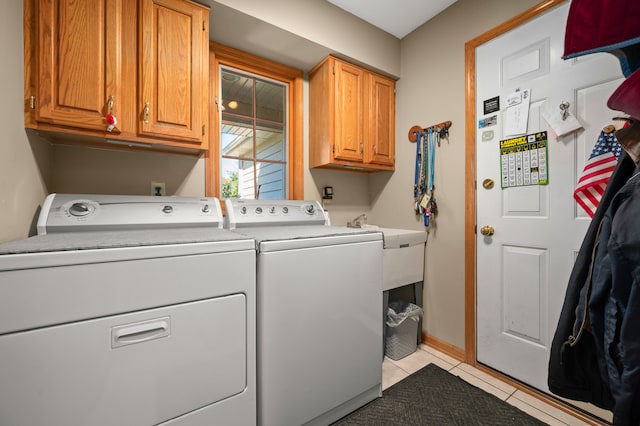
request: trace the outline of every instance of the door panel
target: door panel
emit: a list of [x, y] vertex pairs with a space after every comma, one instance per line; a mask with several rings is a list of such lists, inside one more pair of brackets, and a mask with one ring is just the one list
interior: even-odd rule
[[204, 136], [203, 119], [206, 115], [206, 107], [203, 101], [203, 93], [207, 93], [206, 78], [208, 78], [208, 47], [204, 36], [207, 32], [205, 10], [197, 4], [186, 2], [173, 2], [165, 0], [143, 0], [141, 8], [140, 30], [141, 44], [140, 73], [141, 77], [139, 107], [140, 119], [140, 134], [148, 136], [167, 136], [200, 144]]
[[335, 144], [335, 158], [340, 160], [363, 161], [363, 107], [364, 73], [361, 69], [342, 62], [336, 61], [335, 77], [336, 81], [336, 108], [335, 133], [336, 137]]
[[[119, 87], [121, 82], [115, 72], [118, 67], [119, 57], [107, 54], [118, 50], [121, 39], [121, 19], [118, 15], [120, 9], [118, 1], [102, 0], [89, 0], [81, 2], [64, 0], [42, 1], [38, 2], [37, 44], [38, 48], [36, 89], [37, 121], [96, 130], [105, 130], [106, 126], [104, 116], [107, 111], [107, 102], [110, 95], [119, 100]], [[105, 58], [110, 58], [110, 62], [105, 62]]]
[[546, 195], [549, 194], [545, 187], [537, 186], [522, 187], [519, 192], [510, 191], [503, 194], [503, 198], [504, 208], [502, 213], [503, 217], [509, 217], [516, 218], [525, 216], [528, 217], [544, 217], [548, 216], [548, 204]]
[[[606, 100], [619, 83], [621, 75], [617, 60], [612, 55], [600, 54], [587, 59], [562, 61], [564, 31], [568, 5], [564, 4], [485, 44], [476, 49], [476, 117], [484, 118], [483, 101], [500, 95], [501, 110], [487, 115], [497, 114], [497, 126], [477, 129], [476, 142], [477, 153], [476, 180], [481, 184], [487, 177], [497, 183], [491, 190], [479, 185], [476, 193], [478, 229], [488, 224], [495, 229], [493, 236], [477, 235], [476, 245], [477, 261], [477, 357], [478, 361], [543, 391], [547, 391], [547, 367], [550, 345], [564, 297], [566, 286], [575, 257], [589, 222], [588, 217], [580, 212], [573, 198], [573, 191], [578, 178], [603, 126], [610, 124], [615, 113], [606, 107]], [[548, 131], [548, 150], [537, 154], [548, 154], [548, 184], [500, 188], [501, 169], [499, 154], [499, 141], [505, 138], [505, 99], [517, 89], [531, 89], [527, 134]], [[555, 138], [542, 115], [546, 112], [560, 114], [559, 104], [570, 102], [570, 112], [580, 120], [584, 129], [561, 138]], [[492, 137], [483, 139], [483, 132], [492, 131]]]
[[395, 135], [394, 136], [395, 126], [395, 82], [370, 73], [368, 80], [369, 80], [369, 87], [367, 92], [369, 97], [368, 107], [368, 119], [365, 125], [365, 130], [368, 134], [366, 143], [368, 148], [369, 155], [368, 162], [377, 164], [390, 165], [394, 165]]

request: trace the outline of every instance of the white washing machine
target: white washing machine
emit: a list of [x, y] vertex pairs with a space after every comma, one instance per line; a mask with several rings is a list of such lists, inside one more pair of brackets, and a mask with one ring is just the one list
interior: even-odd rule
[[255, 242], [221, 228], [222, 218], [219, 200], [212, 198], [120, 196], [53, 194], [46, 199], [38, 221], [38, 236], [0, 245], [0, 425], [95, 425], [256, 425], [255, 344]]
[[327, 425], [371, 401], [381, 396], [382, 368], [382, 233], [368, 230], [329, 226], [327, 217], [318, 202], [270, 200], [226, 200], [226, 209], [229, 229], [256, 240], [257, 257], [258, 403], [258, 424], [265, 426]]

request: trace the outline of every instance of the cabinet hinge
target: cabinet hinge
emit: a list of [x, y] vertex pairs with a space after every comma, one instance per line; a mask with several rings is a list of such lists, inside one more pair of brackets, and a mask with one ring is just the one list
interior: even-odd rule
[[29, 100], [29, 104], [31, 109], [35, 109], [35, 96], [31, 95], [33, 96], [30, 96]]

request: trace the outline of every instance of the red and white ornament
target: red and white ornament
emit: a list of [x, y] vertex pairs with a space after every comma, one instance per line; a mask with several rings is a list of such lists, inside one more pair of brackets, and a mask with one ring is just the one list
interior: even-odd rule
[[105, 129], [109, 132], [113, 132], [111, 131], [116, 127], [117, 123], [117, 121], [116, 117], [112, 113], [108, 113], [105, 117], [105, 120], [107, 124], [107, 128]]

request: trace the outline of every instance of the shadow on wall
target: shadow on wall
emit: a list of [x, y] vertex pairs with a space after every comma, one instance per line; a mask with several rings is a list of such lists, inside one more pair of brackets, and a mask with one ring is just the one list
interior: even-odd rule
[[166, 195], [201, 196], [205, 195], [204, 158], [171, 154], [121, 151], [65, 146], [53, 146], [51, 192], [86, 194], [151, 195], [151, 181], [165, 183]]
[[[372, 198], [377, 199], [380, 193], [370, 193], [369, 174], [350, 171], [317, 169], [311, 169], [310, 173], [317, 191], [317, 196], [330, 215], [332, 224], [338, 226], [344, 226], [355, 217], [364, 213], [370, 216], [372, 203]], [[329, 200], [322, 200], [323, 189], [327, 186], [333, 187], [333, 197]], [[379, 172], [375, 174], [382, 174], [387, 175], [387, 182], [393, 172]], [[379, 189], [381, 192], [384, 188], [383, 184]]]
[[[35, 165], [38, 171], [37, 176], [39, 180], [39, 186], [42, 190], [41, 198], [35, 194], [33, 195], [39, 198], [36, 203], [27, 234], [28, 237], [33, 236], [37, 233], [36, 229], [37, 221], [44, 199], [49, 192], [51, 187], [51, 170], [52, 146], [32, 130], [26, 128], [26, 134]], [[20, 197], [23, 194], [15, 194]]]
[[394, 173], [396, 173], [392, 171], [383, 171], [379, 172], [373, 173], [369, 176], [369, 195], [371, 204], [375, 205], [378, 201], [387, 186], [390, 182]]

